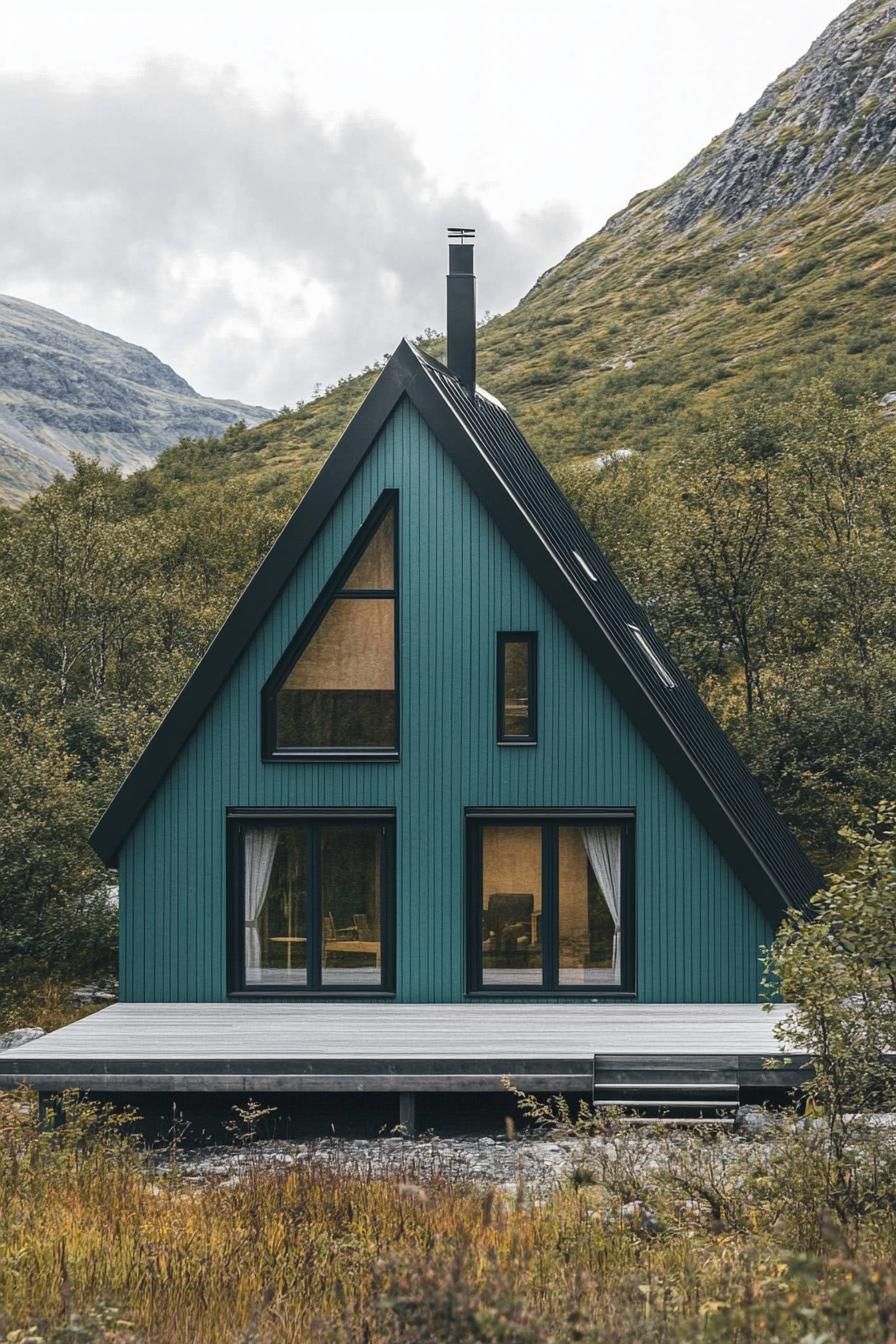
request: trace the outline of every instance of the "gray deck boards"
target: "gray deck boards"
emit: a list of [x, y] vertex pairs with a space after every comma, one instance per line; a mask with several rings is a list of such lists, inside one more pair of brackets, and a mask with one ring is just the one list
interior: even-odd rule
[[143, 1059], [252, 1057], [289, 1059], [430, 1058], [483, 1059], [544, 1054], [563, 1057], [619, 1053], [775, 1053], [774, 1024], [788, 1011], [782, 1006], [769, 1013], [757, 1004], [442, 1004], [228, 1003], [210, 1004], [118, 1003], [6, 1054], [0, 1063], [14, 1059]]
[[485, 1090], [500, 1086], [504, 1075], [532, 1090], [590, 1090], [594, 1055], [738, 1055], [747, 1071], [761, 1070], [763, 1058], [781, 1053], [772, 1030], [788, 1009], [780, 1006], [770, 1013], [753, 1004], [441, 1004], [229, 1003], [213, 1004], [116, 1004], [0, 1057], [0, 1087], [27, 1081], [43, 1090], [73, 1087], [114, 1090]]

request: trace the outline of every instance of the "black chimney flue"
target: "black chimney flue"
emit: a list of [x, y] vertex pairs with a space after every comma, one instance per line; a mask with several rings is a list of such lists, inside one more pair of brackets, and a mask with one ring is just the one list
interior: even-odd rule
[[476, 330], [475, 277], [473, 267], [473, 239], [476, 232], [471, 229], [449, 228], [449, 272], [447, 278], [447, 363], [450, 370], [470, 394], [474, 396], [476, 383]]

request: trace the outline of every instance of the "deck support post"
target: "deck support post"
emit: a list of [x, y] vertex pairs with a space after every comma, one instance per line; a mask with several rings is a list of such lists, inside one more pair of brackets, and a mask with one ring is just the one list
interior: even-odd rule
[[413, 1137], [417, 1136], [416, 1093], [409, 1091], [400, 1091], [399, 1096], [399, 1124], [408, 1136]]

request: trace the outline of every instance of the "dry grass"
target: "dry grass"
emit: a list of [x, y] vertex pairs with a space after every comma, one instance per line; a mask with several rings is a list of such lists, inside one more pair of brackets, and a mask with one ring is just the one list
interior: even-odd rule
[[32, 977], [10, 977], [10, 986], [7, 993], [0, 992], [0, 1033], [23, 1027], [38, 1027], [49, 1032], [97, 1011], [101, 1005], [78, 1006], [73, 997], [74, 984], [67, 980], [62, 980], [38, 974]]
[[5, 1341], [157, 1341], [161, 1344], [224, 1344], [228, 1341], [303, 1344], [498, 1344], [568, 1344], [577, 1341], [863, 1341], [893, 1344], [896, 1313], [893, 1212], [872, 1213], [853, 1230], [827, 1224], [808, 1198], [804, 1217], [777, 1194], [763, 1203], [760, 1185], [744, 1222], [713, 1212], [698, 1190], [708, 1171], [735, 1190], [747, 1169], [725, 1173], [719, 1166], [720, 1147], [709, 1137], [686, 1142], [664, 1187], [662, 1171], [644, 1179], [664, 1229], [657, 1235], [620, 1218], [621, 1186], [611, 1178], [616, 1170], [637, 1181], [637, 1141], [619, 1135], [616, 1155], [545, 1201], [522, 1188], [513, 1196], [442, 1180], [377, 1179], [305, 1162], [280, 1171], [263, 1165], [248, 1144], [242, 1180], [188, 1180], [176, 1162], [162, 1170], [123, 1130], [120, 1121], [91, 1105], [71, 1105], [64, 1127], [41, 1133], [28, 1095], [0, 1100], [0, 1338]]

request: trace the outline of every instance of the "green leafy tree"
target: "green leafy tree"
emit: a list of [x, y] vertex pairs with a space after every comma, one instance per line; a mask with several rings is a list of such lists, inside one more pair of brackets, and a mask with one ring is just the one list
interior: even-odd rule
[[696, 612], [720, 652], [733, 651], [743, 683], [745, 713], [750, 716], [762, 699], [763, 675], [767, 659], [769, 630], [777, 615], [780, 508], [778, 481], [771, 459], [753, 452], [750, 438], [743, 435], [741, 426], [723, 426], [718, 434], [705, 437], [675, 464], [683, 479], [681, 507], [670, 515], [671, 543], [677, 547], [677, 567], [685, 582], [684, 591], [692, 595], [691, 610]]
[[807, 383], [789, 403], [758, 401], [738, 413], [710, 419], [678, 449], [561, 471], [559, 478], [614, 563], [772, 798], [821, 862], [844, 856], [841, 821], [881, 796], [896, 796], [896, 609], [892, 579], [896, 569], [896, 434], [875, 405], [823, 382]]
[[86, 842], [94, 813], [89, 789], [77, 773], [78, 760], [65, 751], [59, 721], [49, 705], [24, 719], [0, 713], [0, 868], [3, 883], [0, 928], [0, 961], [5, 985], [12, 979], [63, 971], [71, 977], [113, 972], [116, 947], [116, 912], [109, 898], [107, 875]]
[[813, 900], [812, 918], [790, 914], [765, 956], [766, 988], [794, 1006], [787, 1020], [775, 1030], [786, 1049], [808, 1056], [814, 1069], [802, 1088], [808, 1100], [827, 1120], [834, 1159], [841, 1160], [845, 1155], [854, 1115], [880, 1109], [896, 1110], [896, 803], [882, 801], [855, 826], [841, 832], [855, 856], [847, 871], [833, 873]]
[[109, 880], [86, 841], [90, 831], [282, 524], [285, 509], [257, 504], [236, 487], [206, 483], [194, 489], [171, 484], [158, 491], [143, 474], [131, 482], [87, 459], [76, 459], [72, 478], [58, 478], [19, 512], [0, 513], [0, 866], [4, 879], [0, 964], [20, 975], [48, 973], [71, 978], [115, 968], [115, 911], [107, 899]]

